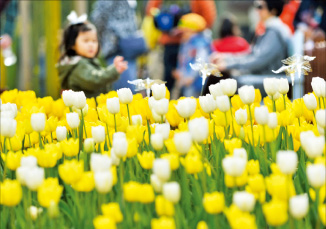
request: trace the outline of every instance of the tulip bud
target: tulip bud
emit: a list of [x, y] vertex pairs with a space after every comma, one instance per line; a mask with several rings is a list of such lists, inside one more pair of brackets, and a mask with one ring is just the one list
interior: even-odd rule
[[43, 183], [44, 177], [44, 170], [43, 168], [35, 167], [31, 167], [33, 168], [28, 168], [25, 172], [24, 176], [26, 185], [30, 190], [35, 191], [36, 191], [39, 186]]
[[325, 109], [323, 110], [318, 110], [316, 113], [316, 119], [317, 123], [320, 127], [325, 128], [326, 126], [326, 111]]
[[215, 99], [217, 96], [221, 96], [223, 95], [223, 91], [221, 87], [221, 84], [219, 83], [215, 83], [217, 84], [210, 85], [209, 88], [210, 93]]
[[250, 104], [254, 102], [255, 98], [255, 90], [253, 86], [249, 86], [245, 85], [240, 88], [239, 88], [238, 92], [241, 100], [244, 104]]
[[155, 159], [153, 163], [153, 173], [163, 182], [165, 182], [169, 180], [171, 173], [170, 163], [168, 159]]
[[223, 96], [217, 96], [216, 99], [216, 103], [219, 110], [223, 112], [227, 112], [230, 108], [230, 104], [229, 97], [225, 95], [221, 95]]
[[66, 139], [67, 134], [67, 130], [65, 126], [57, 126], [56, 131], [56, 132], [57, 141], [62, 141]]
[[311, 94], [307, 94], [303, 96], [304, 103], [308, 110], [315, 110], [317, 107], [317, 101], [314, 95], [315, 94], [309, 93]]
[[268, 108], [266, 106], [262, 106], [260, 107], [256, 107], [254, 112], [255, 114], [255, 119], [258, 124], [262, 125], [266, 125], [268, 123], [268, 119], [269, 115]]
[[85, 107], [86, 103], [86, 97], [84, 92], [82, 91], [77, 92], [73, 93], [75, 94], [75, 99], [73, 105], [78, 109], [83, 109]]
[[119, 99], [122, 104], [129, 104], [131, 103], [133, 99], [133, 95], [130, 89], [131, 88], [122, 88], [118, 90], [117, 91], [117, 92]]
[[99, 125], [100, 126], [92, 126], [92, 138], [93, 138], [95, 143], [101, 143], [105, 141], [105, 128], [103, 126]]
[[325, 178], [326, 170], [325, 165], [321, 164], [310, 164], [312, 165], [308, 165], [307, 168], [306, 172], [308, 180], [311, 186], [315, 188], [319, 188], [323, 186], [325, 184], [326, 176]]
[[223, 93], [223, 94], [228, 96], [229, 97], [233, 96], [235, 93], [237, 89], [237, 81], [234, 79], [224, 79], [226, 80], [221, 80], [220, 83]]
[[31, 206], [28, 208], [28, 212], [31, 218], [31, 219], [35, 221], [36, 220], [38, 216], [43, 210], [42, 208], [38, 208], [35, 206]]
[[132, 125], [142, 125], [142, 116], [140, 115], [134, 115], [131, 117], [132, 121]]
[[264, 88], [267, 95], [272, 96], [273, 96], [278, 92], [279, 86], [279, 80], [276, 78], [264, 78], [263, 83]]
[[324, 97], [325, 99], [326, 95], [326, 82], [323, 78], [317, 77], [313, 77], [312, 80], [311, 85], [313, 90], [317, 97]]
[[23, 156], [22, 158], [21, 156], [20, 165], [22, 167], [27, 167], [32, 168], [37, 166], [37, 160], [35, 156]]
[[45, 127], [45, 123], [46, 117], [44, 113], [33, 113], [31, 116], [31, 125], [34, 131], [38, 132], [42, 132], [43, 131]]
[[197, 105], [197, 103], [196, 99], [192, 98], [186, 98], [184, 99], [178, 100], [178, 102], [176, 106], [175, 106], [179, 115], [183, 118], [189, 118], [195, 113]]
[[73, 112], [71, 113], [67, 113], [66, 116], [66, 120], [68, 124], [71, 129], [75, 129], [79, 127], [80, 121], [78, 114], [78, 113]]
[[168, 111], [169, 104], [169, 100], [164, 98], [160, 100], [155, 100], [153, 103], [153, 109], [157, 114], [161, 116], [166, 114]]
[[189, 129], [189, 131], [191, 134], [193, 140], [197, 142], [202, 142], [208, 138], [209, 130], [208, 124], [208, 120], [206, 118], [202, 117], [198, 118], [196, 118], [192, 120], [190, 120], [188, 125]]
[[170, 183], [165, 183], [163, 186], [163, 194], [164, 198], [172, 202], [172, 203], [176, 203], [179, 202], [181, 195], [180, 187], [179, 183], [175, 182], [168, 182]]
[[170, 132], [170, 125], [169, 123], [165, 123], [163, 124], [157, 124], [155, 127], [155, 133], [160, 133], [162, 135], [163, 139], [163, 140], [167, 140], [169, 138]]
[[273, 113], [269, 113], [268, 116], [268, 122], [267, 124], [270, 129], [275, 129], [277, 127], [278, 123], [277, 115], [274, 111]]
[[188, 153], [192, 145], [192, 143], [191, 134], [188, 132], [179, 132], [174, 134], [174, 143], [177, 150], [181, 155], [184, 155]]
[[309, 199], [307, 193], [305, 193], [303, 194], [291, 197], [290, 200], [289, 204], [290, 212], [291, 214], [294, 218], [299, 220], [303, 218], [307, 215], [309, 207]]
[[241, 126], [246, 124], [247, 120], [247, 113], [246, 109], [240, 109], [242, 108], [238, 109], [235, 113], [235, 119], [237, 123], [237, 124]]
[[152, 174], [151, 173], [150, 180], [151, 184], [153, 187], [153, 188], [155, 191], [156, 192], [160, 193], [162, 190], [163, 183], [162, 182], [157, 176], [158, 175]]
[[52, 201], [50, 204], [50, 206], [48, 208], [48, 212], [50, 219], [53, 219], [58, 217], [60, 213], [58, 205], [56, 203]]
[[207, 113], [211, 113], [215, 111], [217, 108], [217, 104], [214, 98], [211, 94], [207, 94], [206, 96], [200, 96], [199, 98], [199, 102], [201, 107], [203, 111]]
[[166, 90], [166, 88], [164, 84], [155, 84], [151, 86], [152, 93], [154, 98], [156, 99], [154, 100], [160, 100], [164, 98], [165, 98]]
[[98, 192], [104, 194], [109, 192], [110, 191], [111, 191], [113, 184], [113, 177], [111, 171], [101, 171], [94, 173], [94, 175], [95, 187]]
[[298, 158], [297, 154], [293, 151], [289, 150], [287, 151], [278, 151], [277, 155], [276, 156], [276, 162], [278, 166], [283, 174], [288, 175], [294, 174], [297, 168]]
[[74, 92], [75, 93], [74, 91], [70, 90], [64, 90], [62, 93], [62, 98], [65, 105], [65, 106], [70, 107], [74, 105], [75, 96]]
[[90, 163], [91, 169], [94, 173], [106, 171], [109, 171], [111, 167], [112, 161], [109, 157], [108, 155], [103, 155], [96, 153], [92, 153]]
[[253, 210], [255, 206], [255, 196], [252, 194], [245, 191], [238, 191], [233, 194], [233, 203], [239, 208], [243, 211], [245, 211], [249, 212], [253, 211]]
[[9, 118], [2, 118], [1, 116], [0, 123], [0, 127], [1, 135], [4, 137], [8, 137], [10, 138], [14, 136], [16, 132], [17, 123], [15, 119]]
[[93, 138], [88, 138], [84, 140], [84, 152], [87, 153], [91, 153], [95, 151], [95, 143]]
[[155, 150], [159, 150], [163, 149], [164, 144], [163, 137], [161, 133], [156, 133], [152, 134], [150, 139], [151, 141], [151, 143], [153, 147]]
[[108, 111], [112, 114], [116, 114], [120, 112], [120, 107], [119, 98], [115, 97], [107, 99], [107, 101], [106, 102]]
[[9, 115], [14, 119], [17, 115], [17, 105], [13, 103], [7, 103], [5, 104], [1, 104], [1, 113], [4, 112], [8, 112], [12, 115]]
[[113, 145], [114, 153], [118, 158], [122, 158], [122, 157], [126, 156], [128, 147], [128, 143], [126, 139], [127, 138], [114, 138], [113, 141]]
[[287, 94], [289, 90], [289, 84], [288, 79], [284, 78], [280, 78], [279, 81], [279, 85], [278, 92], [283, 95]]
[[234, 177], [238, 177], [242, 175], [246, 167], [246, 165], [247, 161], [244, 159], [240, 157], [236, 157], [235, 156], [231, 157], [225, 157], [222, 161], [222, 166], [223, 168], [225, 173], [229, 175]]

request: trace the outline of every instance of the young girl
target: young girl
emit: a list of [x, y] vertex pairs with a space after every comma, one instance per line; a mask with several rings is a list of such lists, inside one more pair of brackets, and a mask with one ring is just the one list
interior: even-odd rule
[[65, 30], [62, 45], [64, 52], [57, 66], [62, 89], [71, 89], [75, 91], [84, 91], [87, 97], [94, 97], [102, 93], [106, 93], [110, 88], [110, 83], [118, 79], [120, 74], [127, 69], [127, 62], [123, 60], [123, 57], [117, 56], [114, 60], [113, 64], [105, 68], [101, 67], [99, 60], [96, 58], [99, 52], [99, 45], [96, 27], [86, 20], [88, 16], [84, 15], [78, 18], [75, 12], [73, 12], [67, 17], [70, 22], [69, 26]]

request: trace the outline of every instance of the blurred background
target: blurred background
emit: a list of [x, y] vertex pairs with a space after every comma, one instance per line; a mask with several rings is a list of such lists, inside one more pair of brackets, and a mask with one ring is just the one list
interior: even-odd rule
[[[58, 74], [55, 66], [60, 56], [59, 47], [63, 30], [68, 23], [66, 17], [74, 9], [78, 15], [85, 13], [92, 14], [96, 0], [72, 1], [34, 1], [1, 0], [0, 6], [1, 30], [1, 90], [8, 90], [16, 88], [20, 90], [34, 90], [38, 97], [51, 96], [57, 99], [60, 95], [60, 85], [58, 79]], [[294, 47], [304, 54], [317, 56], [316, 60], [311, 62], [313, 71], [306, 78], [306, 83], [302, 86], [305, 92], [311, 91], [311, 77], [315, 76], [326, 77], [326, 58], [325, 26], [326, 1], [305, 0], [307, 1], [288, 1], [289, 12], [284, 16], [284, 20], [292, 30], [292, 35], [297, 37], [293, 42], [298, 42]], [[251, 45], [258, 30], [259, 20], [252, 1], [214, 1], [216, 9], [216, 16], [213, 24], [210, 28], [212, 39], [219, 39], [222, 20], [225, 16], [231, 14], [235, 17], [241, 32], [240, 35]], [[163, 79], [163, 48], [158, 41], [151, 45], [149, 52], [137, 59], [138, 70], [137, 75], [139, 79], [149, 77]], [[138, 28], [143, 30], [148, 35], [153, 33], [154, 29], [144, 24], [146, 18], [146, 8], [149, 2], [137, 0], [135, 6], [136, 21]], [[176, 4], [185, 5], [190, 1], [168, 1], [169, 5]]]

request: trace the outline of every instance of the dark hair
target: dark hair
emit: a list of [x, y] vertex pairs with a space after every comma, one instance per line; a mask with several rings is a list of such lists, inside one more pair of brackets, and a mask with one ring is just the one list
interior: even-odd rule
[[283, 10], [283, 9], [285, 2], [282, 0], [265, 0], [267, 7], [270, 12], [275, 12], [275, 16], [280, 16]]
[[235, 35], [234, 32], [234, 26], [236, 25], [235, 21], [230, 18], [232, 17], [225, 17], [222, 21], [221, 27], [219, 32], [220, 34], [220, 38], [224, 38], [228, 36], [232, 36]]
[[[67, 56], [69, 57], [77, 55], [73, 47], [80, 32], [85, 32], [89, 31], [94, 30], [96, 31], [96, 27], [92, 24], [88, 22], [84, 22], [86, 23], [81, 23], [70, 25], [64, 30], [63, 38], [62, 42], [60, 46], [63, 51], [63, 53], [61, 57], [60, 56], [60, 60]], [[99, 46], [96, 56], [97, 56], [100, 50], [100, 46]]]

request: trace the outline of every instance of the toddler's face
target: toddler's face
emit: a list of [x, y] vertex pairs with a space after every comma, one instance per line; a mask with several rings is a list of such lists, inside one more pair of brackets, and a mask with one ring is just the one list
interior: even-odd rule
[[98, 51], [98, 45], [99, 47], [98, 41], [97, 34], [95, 30], [92, 30], [84, 32], [79, 32], [78, 36], [77, 36], [74, 48], [77, 54], [81, 56], [83, 56], [87, 58], [94, 58], [96, 55]]

